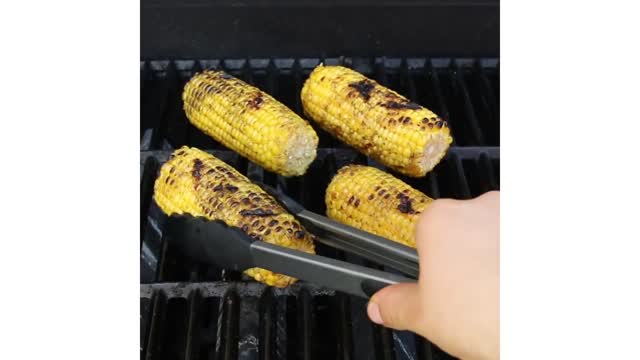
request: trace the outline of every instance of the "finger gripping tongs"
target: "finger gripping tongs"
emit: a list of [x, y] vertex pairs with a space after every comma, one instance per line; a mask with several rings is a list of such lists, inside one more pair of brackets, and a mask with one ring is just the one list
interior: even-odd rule
[[202, 217], [195, 217], [188, 215], [172, 215], [168, 219], [165, 227], [170, 239], [187, 255], [200, 261], [236, 271], [243, 271], [250, 268], [257, 267], [266, 269], [357, 296], [368, 298], [383, 287], [402, 282], [413, 282], [418, 275], [418, 255], [414, 249], [361, 230], [345, 225], [304, 209], [300, 204], [283, 193], [263, 184], [259, 184], [273, 196], [294, 216], [299, 220], [306, 229], [317, 236], [317, 240], [329, 246], [358, 255], [373, 262], [390, 267], [410, 276], [406, 277], [318, 255], [311, 254], [253, 239], [237, 227], [229, 226], [220, 220], [212, 221]]

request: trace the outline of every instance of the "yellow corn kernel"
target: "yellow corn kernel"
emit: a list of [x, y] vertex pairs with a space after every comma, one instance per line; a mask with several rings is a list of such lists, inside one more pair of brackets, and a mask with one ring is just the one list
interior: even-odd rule
[[331, 181], [326, 191], [325, 199], [328, 216], [337, 221], [412, 247], [416, 247], [414, 233], [419, 214], [427, 208], [433, 200], [424, 194], [391, 175], [373, 167], [357, 165], [350, 165], [341, 168]]
[[[306, 231], [295, 218], [284, 210], [276, 200], [229, 165], [210, 154], [195, 148], [183, 147], [174, 152], [170, 160], [163, 164], [154, 186], [154, 198], [159, 207], [168, 215], [189, 213], [194, 216], [202, 216], [212, 220], [222, 220], [228, 225], [237, 227], [256, 239], [314, 254], [314, 246], [311, 234]], [[296, 281], [294, 278], [259, 268], [252, 268], [244, 272], [257, 280], [276, 287], [284, 287]]]
[[318, 65], [303, 86], [301, 98], [305, 113], [327, 131], [364, 154], [379, 162], [408, 176], [417, 177], [423, 176], [429, 171], [443, 158], [452, 140], [447, 123], [429, 110], [408, 100], [394, 91], [382, 86], [359, 73], [345, 67]]
[[188, 119], [195, 126], [224, 145], [268, 170], [286, 176], [296, 176], [304, 174], [306, 170], [315, 157], [318, 143], [317, 135], [311, 126], [287, 107], [259, 89], [249, 85], [221, 71], [205, 71], [194, 76], [186, 85], [183, 92], [184, 109]]

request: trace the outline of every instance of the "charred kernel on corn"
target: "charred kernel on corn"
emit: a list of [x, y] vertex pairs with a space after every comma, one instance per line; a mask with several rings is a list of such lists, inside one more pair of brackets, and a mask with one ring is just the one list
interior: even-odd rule
[[267, 94], [221, 71], [205, 71], [194, 76], [186, 85], [182, 94], [185, 112], [189, 121], [198, 128], [224, 145], [268, 170], [287, 176], [303, 175], [315, 157], [318, 143], [317, 134], [307, 122], [285, 106]]
[[364, 154], [395, 170], [409, 176], [418, 177], [423, 176], [437, 164], [445, 154], [452, 140], [447, 123], [429, 110], [408, 100], [394, 91], [382, 86], [359, 73], [344, 67], [318, 65], [303, 86], [301, 98], [305, 113], [327, 131]]
[[[212, 155], [194, 148], [183, 147], [173, 153], [172, 158], [161, 167], [159, 176], [155, 181], [154, 198], [159, 207], [168, 215], [186, 213], [196, 216], [202, 216], [212, 220], [221, 220], [231, 226], [235, 226], [256, 239], [314, 254], [314, 247], [311, 235], [302, 228], [294, 217], [285, 211], [276, 200], [233, 168]], [[257, 280], [273, 286], [284, 287], [296, 281], [296, 279], [259, 268], [252, 268], [244, 272]], [[278, 231], [267, 230], [279, 223]], [[280, 231], [284, 228], [290, 231]]]
[[415, 227], [420, 213], [429, 206], [433, 200], [424, 194], [386, 172], [372, 167], [356, 165], [351, 165], [341, 168], [331, 181], [326, 191], [325, 199], [328, 216], [340, 222], [378, 235], [412, 247], [416, 247], [414, 236]]

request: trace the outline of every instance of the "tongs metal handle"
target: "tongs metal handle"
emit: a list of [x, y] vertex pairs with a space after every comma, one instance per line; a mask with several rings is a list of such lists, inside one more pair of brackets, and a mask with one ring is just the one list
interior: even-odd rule
[[242, 271], [253, 267], [261, 267], [330, 288], [366, 298], [385, 286], [403, 282], [411, 282], [415, 280], [393, 274], [317, 255], [307, 253], [256, 240], [235, 227], [231, 227], [220, 221], [212, 221], [202, 218], [185, 215], [172, 215], [168, 219], [165, 227], [169, 240], [174, 242], [189, 256], [201, 261], [238, 271]]
[[266, 184], [260, 184], [262, 188], [273, 196], [309, 230], [318, 236], [318, 241], [347, 252], [359, 255], [374, 262], [393, 268], [413, 277], [417, 277], [419, 273], [419, 258], [415, 249], [356, 228], [341, 223], [307, 210], [300, 204], [282, 192]]

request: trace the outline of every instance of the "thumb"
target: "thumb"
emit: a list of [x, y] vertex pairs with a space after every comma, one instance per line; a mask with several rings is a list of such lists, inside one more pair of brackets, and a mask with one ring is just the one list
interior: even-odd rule
[[403, 283], [389, 286], [384, 288], [373, 295], [368, 304], [367, 311], [369, 318], [375, 323], [398, 330], [408, 330], [417, 331], [419, 326], [421, 317], [421, 306], [418, 283]]

